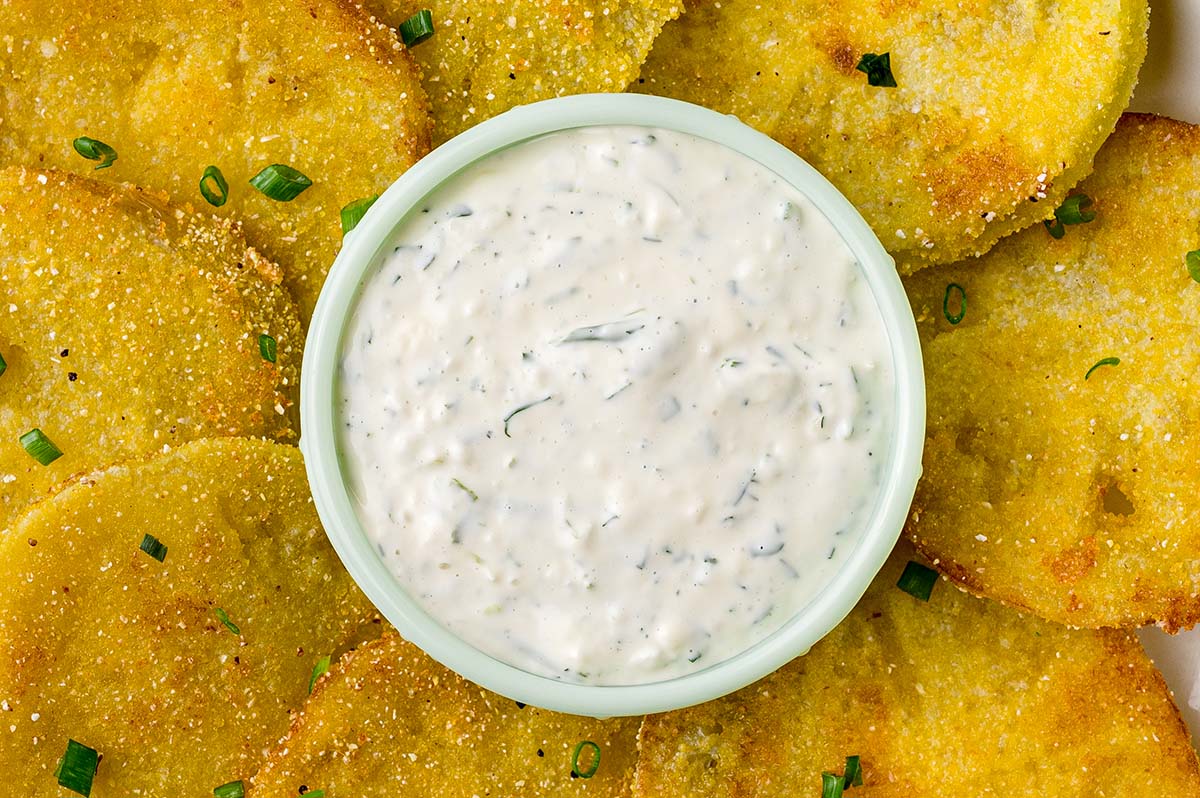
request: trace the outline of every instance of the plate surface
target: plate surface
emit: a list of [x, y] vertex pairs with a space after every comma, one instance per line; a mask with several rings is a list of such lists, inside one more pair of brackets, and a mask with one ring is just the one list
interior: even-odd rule
[[[1200, 125], [1200, 50], [1192, 45], [1200, 38], [1200, 3], [1195, 0], [1150, 0], [1151, 12], [1148, 56], [1139, 76], [1139, 82], [1131, 104], [1131, 110], [1160, 114]], [[1156, 629], [1144, 629], [1138, 632], [1144, 646], [1161, 670], [1192, 733], [1193, 742], [1200, 748], [1200, 627], [1172, 637]]]

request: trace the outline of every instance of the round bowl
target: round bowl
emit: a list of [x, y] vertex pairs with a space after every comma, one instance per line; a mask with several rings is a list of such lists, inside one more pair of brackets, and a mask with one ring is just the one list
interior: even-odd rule
[[[561, 712], [600, 717], [643, 714], [680, 708], [713, 699], [748, 685], [805, 652], [848, 614], [892, 551], [906, 518], [920, 473], [925, 421], [924, 377], [918, 338], [912, 312], [890, 256], [854, 207], [817, 171], [783, 146], [731, 117], [680, 101], [633, 94], [571, 96], [520, 107], [477, 125], [436, 149], [389, 187], [346, 239], [324, 285], [309, 328], [303, 362], [301, 393], [302, 449], [315, 504], [333, 547], [361, 589], [401, 634], [444, 665], [485, 688], [518, 701]], [[557, 131], [596, 125], [629, 125], [670, 129], [714, 141], [755, 160], [806, 195], [839, 232], [859, 262], [885, 322], [895, 369], [895, 426], [886, 473], [872, 517], [849, 560], [816, 597], [774, 633], [737, 655], [700, 671], [654, 683], [614, 686], [567, 683], [521, 670], [477, 650], [440, 625], [411, 598], [392, 575], [363, 531], [343, 476], [335, 400], [343, 335], [362, 286], [397, 225], [443, 182], [470, 165], [516, 143]]]

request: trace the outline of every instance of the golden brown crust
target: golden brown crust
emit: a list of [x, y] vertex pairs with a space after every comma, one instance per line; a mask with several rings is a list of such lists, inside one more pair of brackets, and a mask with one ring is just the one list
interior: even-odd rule
[[709, 798], [765, 798], [820, 793], [822, 771], [842, 773], [846, 756], [861, 756], [865, 784], [850, 793], [886, 798], [950, 795], [1023, 795], [1052, 781], [1055, 796], [1116, 796], [1140, 792], [1194, 795], [1200, 791], [1200, 765], [1167, 688], [1130, 633], [1114, 630], [1076, 631], [1015, 613], [938, 583], [928, 604], [920, 602], [894, 586], [911, 550], [903, 544], [849, 618], [809, 652], [760, 682], [729, 697], [678, 712], [648, 717], [640, 731], [635, 796], [703, 795]]
[[[1053, 5], [985, 0], [949, 4], [935, 0], [874, 3], [802, 0], [777, 5], [747, 0], [695, 0], [682, 18], [664, 27], [639, 78], [638, 90], [677, 97], [733, 114], [792, 148], [822, 172], [856, 205], [905, 272], [987, 251], [999, 238], [1050, 215], [1069, 189], [1090, 171], [1092, 159], [1128, 102], [1146, 47], [1147, 6], [1144, 0], [1073, 0]], [[871, 87], [857, 66], [863, 54], [889, 52], [897, 88]]]
[[[0, 539], [0, 635], [8, 647], [0, 665], [0, 695], [6, 741], [0, 748], [0, 772], [20, 775], [24, 795], [59, 796], [53, 772], [69, 737], [103, 754], [93, 794], [173, 797], [252, 776], [265, 750], [287, 729], [290, 712], [303, 701], [314, 662], [379, 634], [375, 611], [337, 562], [313, 510], [299, 451], [293, 447], [245, 439], [212, 439], [87, 475], [29, 512]], [[138, 548], [144, 534], [151, 534], [168, 547], [161, 563]], [[226, 627], [215, 609], [224, 609], [237, 632]]]
[[[1200, 129], [1180, 122], [1129, 114], [1097, 157], [1097, 170], [1078, 190], [1094, 200], [1095, 222], [1068, 227], [1062, 240], [1054, 240], [1040, 225], [1006, 240], [980, 260], [916, 274], [904, 281], [918, 319], [926, 363], [929, 414], [924, 470], [908, 525], [908, 537], [946, 573], [972, 591], [1074, 626], [1135, 626], [1154, 622], [1173, 632], [1200, 620], [1200, 509], [1194, 506], [1200, 403], [1190, 385], [1200, 364], [1196, 324], [1200, 307], [1200, 288], [1189, 276], [1184, 256], [1200, 246]], [[950, 282], [965, 287], [968, 312], [961, 324], [949, 325], [940, 305]], [[1085, 374], [1105, 357], [1120, 357], [1120, 364]]]
[[423, 85], [433, 102], [435, 143], [441, 143], [473, 125], [512, 107], [564, 95], [592, 92], [622, 92], [635, 79], [662, 25], [682, 12], [681, 0], [513, 0], [505, 3], [494, 0], [369, 0], [364, 4], [389, 24], [398, 25], [420, 9], [431, 9], [436, 31], [433, 37], [412, 49], [423, 70]]
[[[637, 719], [596, 720], [553, 713], [491, 694], [457, 676], [393, 633], [342, 657], [317, 688], [252, 783], [251, 798], [294, 798], [300, 785], [325, 790], [327, 798], [370, 798], [400, 795], [435, 795], [441, 798], [465, 798], [486, 794], [555, 798], [568, 795], [627, 796], [634, 766]], [[577, 742], [591, 740], [601, 748], [600, 768], [588, 780], [572, 776], [572, 753]]]
[[[345, 0], [222, 0], [210, 3], [172, 2], [149, 5], [132, 0], [97, 6], [69, 6], [14, 0], [0, 7], [0, 162], [20, 162], [84, 172], [99, 178], [151, 186], [204, 211], [242, 219], [251, 244], [284, 267], [285, 279], [307, 320], [327, 270], [341, 244], [339, 209], [348, 202], [380, 192], [430, 148], [429, 108], [415, 63], [388, 29]], [[291, 165], [310, 177], [315, 184], [289, 203], [270, 200], [246, 182], [261, 169], [275, 162]], [[71, 151], [71, 140], [85, 134], [115, 147], [119, 159], [108, 169], [93, 173], [94, 164]], [[217, 210], [208, 206], [199, 195], [198, 183], [206, 166], [218, 165], [229, 184], [229, 202]]]
[[[296, 308], [281, 285], [279, 269], [247, 246], [236, 224], [195, 215], [166, 204], [162, 195], [108, 184], [62, 172], [11, 167], [0, 171], [0, 352], [8, 364], [0, 388], [0, 530], [8, 526], [26, 507], [81, 473], [205, 437], [239, 435], [295, 440], [299, 369], [303, 339]], [[26, 454], [18, 438], [32, 428], [40, 428], [64, 454], [47, 467]], [[265, 362], [259, 350], [258, 335], [271, 335], [277, 342], [276, 364]]]

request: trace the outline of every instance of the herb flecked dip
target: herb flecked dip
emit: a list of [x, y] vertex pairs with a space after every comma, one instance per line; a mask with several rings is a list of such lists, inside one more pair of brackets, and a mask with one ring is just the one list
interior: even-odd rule
[[361, 523], [402, 585], [438, 621], [479, 649], [520, 668], [569, 681], [602, 684], [642, 683], [693, 672], [735, 655], [776, 630], [818, 593], [852, 552], [876, 505], [893, 429], [893, 371], [888, 337], [864, 274], [832, 225], [803, 195], [758, 164], [722, 145], [676, 132], [629, 127], [592, 127], [543, 136], [480, 161], [441, 187], [399, 226], [378, 268], [367, 278], [344, 338], [340, 374], [341, 447]]

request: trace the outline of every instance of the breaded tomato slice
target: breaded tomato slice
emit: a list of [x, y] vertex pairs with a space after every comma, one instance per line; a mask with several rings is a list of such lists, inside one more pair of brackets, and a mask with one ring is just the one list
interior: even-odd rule
[[[295, 441], [302, 332], [295, 305], [282, 285], [280, 269], [247, 246], [237, 225], [170, 206], [160, 196], [55, 171], [12, 168], [0, 170], [0, 355], [7, 365], [0, 377], [0, 531], [31, 503], [44, 497], [72, 476], [204, 437], [239, 435]], [[62, 454], [55, 460], [45, 440]]]
[[306, 698], [315, 664], [379, 633], [374, 610], [338, 562], [313, 509], [299, 449], [267, 442], [233, 438], [199, 441], [145, 461], [116, 466], [86, 477], [34, 509], [0, 539], [0, 637], [6, 644], [0, 663], [0, 713], [4, 719], [0, 769], [31, 798], [63, 796], [54, 772], [71, 739], [101, 755], [92, 795], [158, 798], [211, 794], [214, 787], [253, 776], [267, 748], [288, 730], [290, 714]]
[[[379, 193], [429, 149], [430, 119], [416, 64], [391, 32], [355, 6], [341, 0], [172, 0], [152, 3], [118, 0], [101, 5], [10, 0], [0, 5], [0, 161], [56, 167], [167, 191], [174, 202], [194, 204], [199, 210], [242, 219], [250, 244], [279, 265], [306, 321], [311, 314], [324, 277], [341, 244], [340, 208], [356, 200]], [[273, 199], [251, 186], [248, 180], [275, 163], [291, 167], [313, 182], [290, 202]], [[94, 138], [115, 150], [118, 158], [102, 171], [72, 148], [76, 137]], [[208, 166], [218, 167], [228, 186], [226, 203], [214, 208], [204, 200], [198, 186]], [[220, 197], [210, 177], [208, 189]]]
[[[907, 534], [946, 573], [968, 589], [1071, 625], [1132, 627], [1155, 622], [1172, 631], [1200, 621], [1200, 506], [1195, 489], [1200, 479], [1200, 283], [1200, 243], [1200, 128], [1159, 118], [1127, 115], [1098, 156], [1096, 172], [1080, 186], [1063, 216], [1095, 219], [1056, 229], [1058, 240], [1041, 224], [1004, 241], [983, 259], [921, 272], [905, 281], [921, 335], [927, 376], [928, 420], [924, 465]], [[959, 289], [966, 294], [965, 314], [956, 326], [947, 321], [961, 312]]]
[[733, 114], [796, 151], [830, 179], [857, 206], [904, 272], [984, 252], [1003, 236], [1048, 217], [1070, 189], [1090, 171], [1093, 158], [1127, 104], [1146, 51], [1147, 0], [1063, 0], [1053, 3], [972, 0], [963, 3], [940, 0], [792, 0], [778, 4], [751, 0], [691, 0], [683, 17], [665, 27], [644, 68], [637, 90], [681, 98]]

